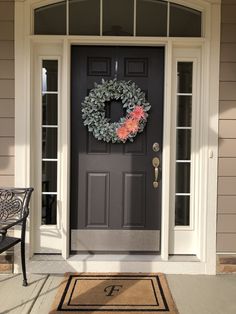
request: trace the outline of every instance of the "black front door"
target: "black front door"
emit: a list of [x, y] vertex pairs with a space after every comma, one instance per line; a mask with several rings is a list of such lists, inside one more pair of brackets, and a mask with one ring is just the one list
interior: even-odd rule
[[[108, 252], [156, 252], [160, 251], [161, 209], [161, 196], [162, 186], [161, 181], [163, 122], [163, 91], [164, 69], [164, 47], [114, 47], [72, 46], [71, 73], [71, 187], [70, 225], [71, 229], [71, 251]], [[133, 81], [146, 93], [146, 97], [151, 106], [147, 124], [143, 132], [137, 135], [133, 143], [119, 144], [106, 143], [95, 139], [83, 124], [81, 113], [81, 104], [85, 97], [94, 86], [95, 82], [100, 83], [102, 79], [109, 80], [115, 77], [119, 80]], [[120, 102], [112, 101], [107, 106], [107, 113], [112, 121], [117, 121], [125, 114]], [[154, 187], [155, 171], [153, 164], [153, 157], [158, 157], [160, 161], [158, 177], [158, 187]], [[153, 143], [159, 143], [159, 150]]]

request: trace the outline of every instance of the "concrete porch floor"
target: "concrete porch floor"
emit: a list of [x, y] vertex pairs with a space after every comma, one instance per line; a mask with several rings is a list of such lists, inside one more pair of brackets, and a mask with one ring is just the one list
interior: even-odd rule
[[[167, 275], [167, 279], [174, 299], [180, 314], [236, 314], [236, 274], [226, 274], [214, 276], [194, 275]], [[14, 313], [26, 314], [30, 313], [35, 314], [48, 314], [58, 287], [64, 275], [52, 275], [28, 274], [29, 287], [22, 287], [22, 274], [16, 275], [0, 275], [0, 313]]]

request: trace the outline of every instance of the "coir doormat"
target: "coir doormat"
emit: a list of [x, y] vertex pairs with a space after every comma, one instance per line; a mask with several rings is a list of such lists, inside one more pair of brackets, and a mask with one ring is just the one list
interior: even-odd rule
[[160, 313], [166, 313], [176, 314], [178, 313], [171, 295], [165, 276], [162, 274], [105, 274], [67, 274], [66, 278], [62, 283], [56, 297], [50, 314], [66, 313], [64, 312], [85, 314], [95, 313], [104, 314], [113, 313], [145, 313], [149, 314]]

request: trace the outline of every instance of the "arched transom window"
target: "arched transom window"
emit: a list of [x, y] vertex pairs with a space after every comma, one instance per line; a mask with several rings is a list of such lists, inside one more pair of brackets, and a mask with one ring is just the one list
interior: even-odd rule
[[156, 37], [202, 37], [202, 13], [200, 11], [168, 1], [154, 0], [67, 0], [34, 9], [34, 34], [59, 35], [89, 35], [112, 36], [133, 36]]

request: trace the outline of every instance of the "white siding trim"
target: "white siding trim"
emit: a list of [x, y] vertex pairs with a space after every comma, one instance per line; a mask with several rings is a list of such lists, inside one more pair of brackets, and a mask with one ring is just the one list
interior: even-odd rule
[[[218, 180], [217, 176], [218, 166], [218, 130], [219, 108], [219, 77], [220, 55], [220, 21], [221, 7], [219, 3], [212, 6], [211, 17], [211, 37], [210, 50], [208, 56], [209, 72], [212, 78], [208, 80], [209, 84], [209, 91], [208, 95], [209, 109], [209, 145], [206, 151], [206, 158], [208, 158], [208, 171], [207, 175], [208, 179], [207, 192], [207, 204], [205, 217], [206, 227], [205, 241], [202, 238], [202, 243], [205, 242], [205, 252], [201, 252], [201, 258], [205, 255], [206, 267], [206, 273], [213, 274], [215, 273], [216, 265], [216, 226], [217, 204], [217, 186]], [[201, 247], [204, 247], [202, 244]]]

